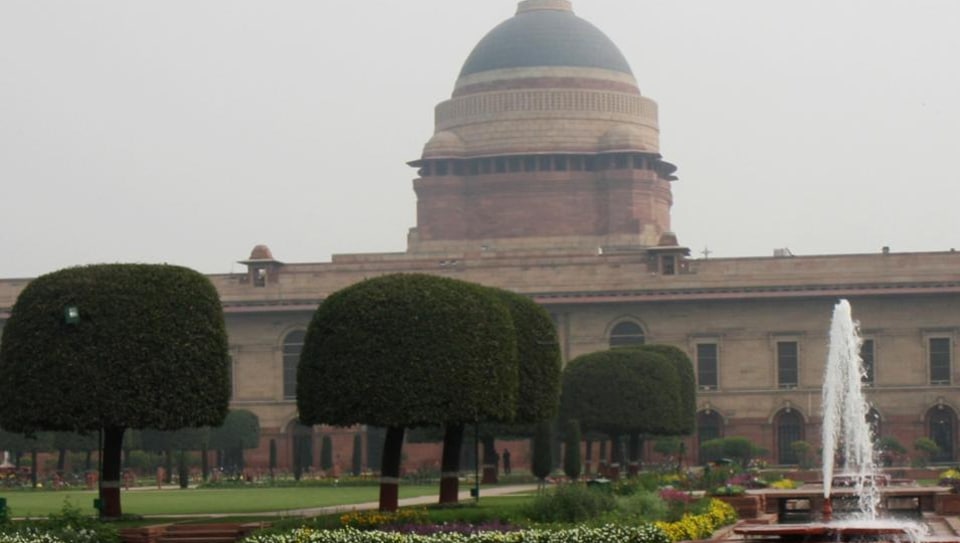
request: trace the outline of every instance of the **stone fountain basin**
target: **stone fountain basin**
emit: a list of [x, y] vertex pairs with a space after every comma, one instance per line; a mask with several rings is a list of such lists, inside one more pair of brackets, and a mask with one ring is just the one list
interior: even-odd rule
[[745, 525], [734, 528], [735, 533], [750, 537], [769, 538], [773, 537], [786, 538], [806, 538], [811, 537], [834, 540], [838, 538], [845, 540], [853, 538], [878, 538], [882, 536], [900, 536], [909, 534], [905, 527], [892, 524], [864, 525], [858, 525], [854, 523], [805, 523], [807, 524], [765, 525]]

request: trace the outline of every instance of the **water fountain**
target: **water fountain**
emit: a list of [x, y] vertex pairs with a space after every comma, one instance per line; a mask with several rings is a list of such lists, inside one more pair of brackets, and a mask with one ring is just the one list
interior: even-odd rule
[[[822, 430], [823, 470], [822, 509], [819, 521], [800, 524], [746, 525], [733, 530], [742, 537], [787, 540], [823, 541], [879, 540], [883, 541], [920, 540], [928, 541], [926, 526], [916, 522], [881, 518], [880, 513], [883, 495], [916, 495], [918, 490], [887, 488], [887, 479], [877, 468], [870, 425], [866, 422], [869, 409], [861, 385], [864, 371], [860, 356], [861, 341], [857, 324], [853, 319], [850, 304], [844, 299], [835, 305], [831, 324], [829, 349], [824, 374], [822, 399], [823, 419]], [[842, 512], [834, 512], [834, 498], [842, 500], [847, 506]], [[804, 496], [811, 502], [814, 494], [797, 492], [794, 496]]]

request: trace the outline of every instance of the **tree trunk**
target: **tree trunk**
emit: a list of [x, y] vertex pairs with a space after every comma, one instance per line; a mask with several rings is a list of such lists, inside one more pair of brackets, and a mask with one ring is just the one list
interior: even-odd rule
[[85, 471], [90, 471], [92, 468], [92, 456], [93, 452], [92, 450], [88, 450], [86, 451], [85, 460]]
[[463, 442], [464, 426], [461, 422], [457, 424], [447, 424], [445, 428], [442, 456], [440, 489], [439, 504], [458, 504], [460, 457]]
[[404, 427], [391, 427], [387, 429], [382, 456], [379, 504], [380, 511], [387, 512], [395, 512], [398, 508], [399, 480], [402, 448], [404, 435]]
[[104, 441], [101, 479], [99, 495], [101, 505], [100, 518], [118, 519], [122, 516], [121, 502], [120, 497], [122, 444], [124, 427], [106, 427], [104, 431]]

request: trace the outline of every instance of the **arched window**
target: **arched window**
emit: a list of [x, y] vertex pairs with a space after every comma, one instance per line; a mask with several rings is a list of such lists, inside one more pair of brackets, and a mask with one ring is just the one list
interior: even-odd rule
[[722, 419], [716, 411], [710, 410], [707, 410], [697, 413], [697, 438], [698, 456], [702, 464], [717, 458], [709, 458], [709, 451], [704, 451], [703, 444], [709, 441], [721, 438], [723, 434], [723, 424]]
[[953, 409], [946, 406], [939, 405], [928, 411], [928, 437], [938, 445], [939, 449], [938, 453], [930, 459], [935, 462], [950, 462], [954, 460], [955, 442], [955, 431], [957, 419]]
[[283, 341], [283, 395], [284, 399], [296, 399], [296, 394], [297, 383], [296, 381], [298, 364], [305, 336], [305, 331], [293, 331], [286, 335]]
[[614, 326], [610, 334], [609, 343], [610, 348], [627, 347], [637, 345], [643, 345], [645, 342], [645, 337], [643, 329], [637, 324], [631, 321], [623, 321]]
[[794, 442], [804, 440], [804, 424], [801, 415], [795, 410], [787, 408], [778, 413], [775, 422], [777, 444], [777, 462], [782, 465], [797, 464], [798, 460], [796, 454], [791, 446]]

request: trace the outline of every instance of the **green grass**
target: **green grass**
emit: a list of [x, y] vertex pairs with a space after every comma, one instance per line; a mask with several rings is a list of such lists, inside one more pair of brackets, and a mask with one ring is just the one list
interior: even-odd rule
[[[356, 487], [249, 488], [229, 489], [151, 490], [122, 491], [123, 513], [137, 515], [223, 514], [240, 515], [261, 512], [278, 512], [317, 507], [341, 506], [378, 501], [379, 491], [378, 486], [360, 486]], [[93, 501], [96, 496], [96, 491], [9, 491], [0, 489], [0, 496], [7, 498], [7, 506], [14, 517], [43, 517], [61, 510], [65, 500], [84, 511], [93, 512]], [[437, 485], [422, 486], [400, 486], [400, 498], [437, 494]]]

